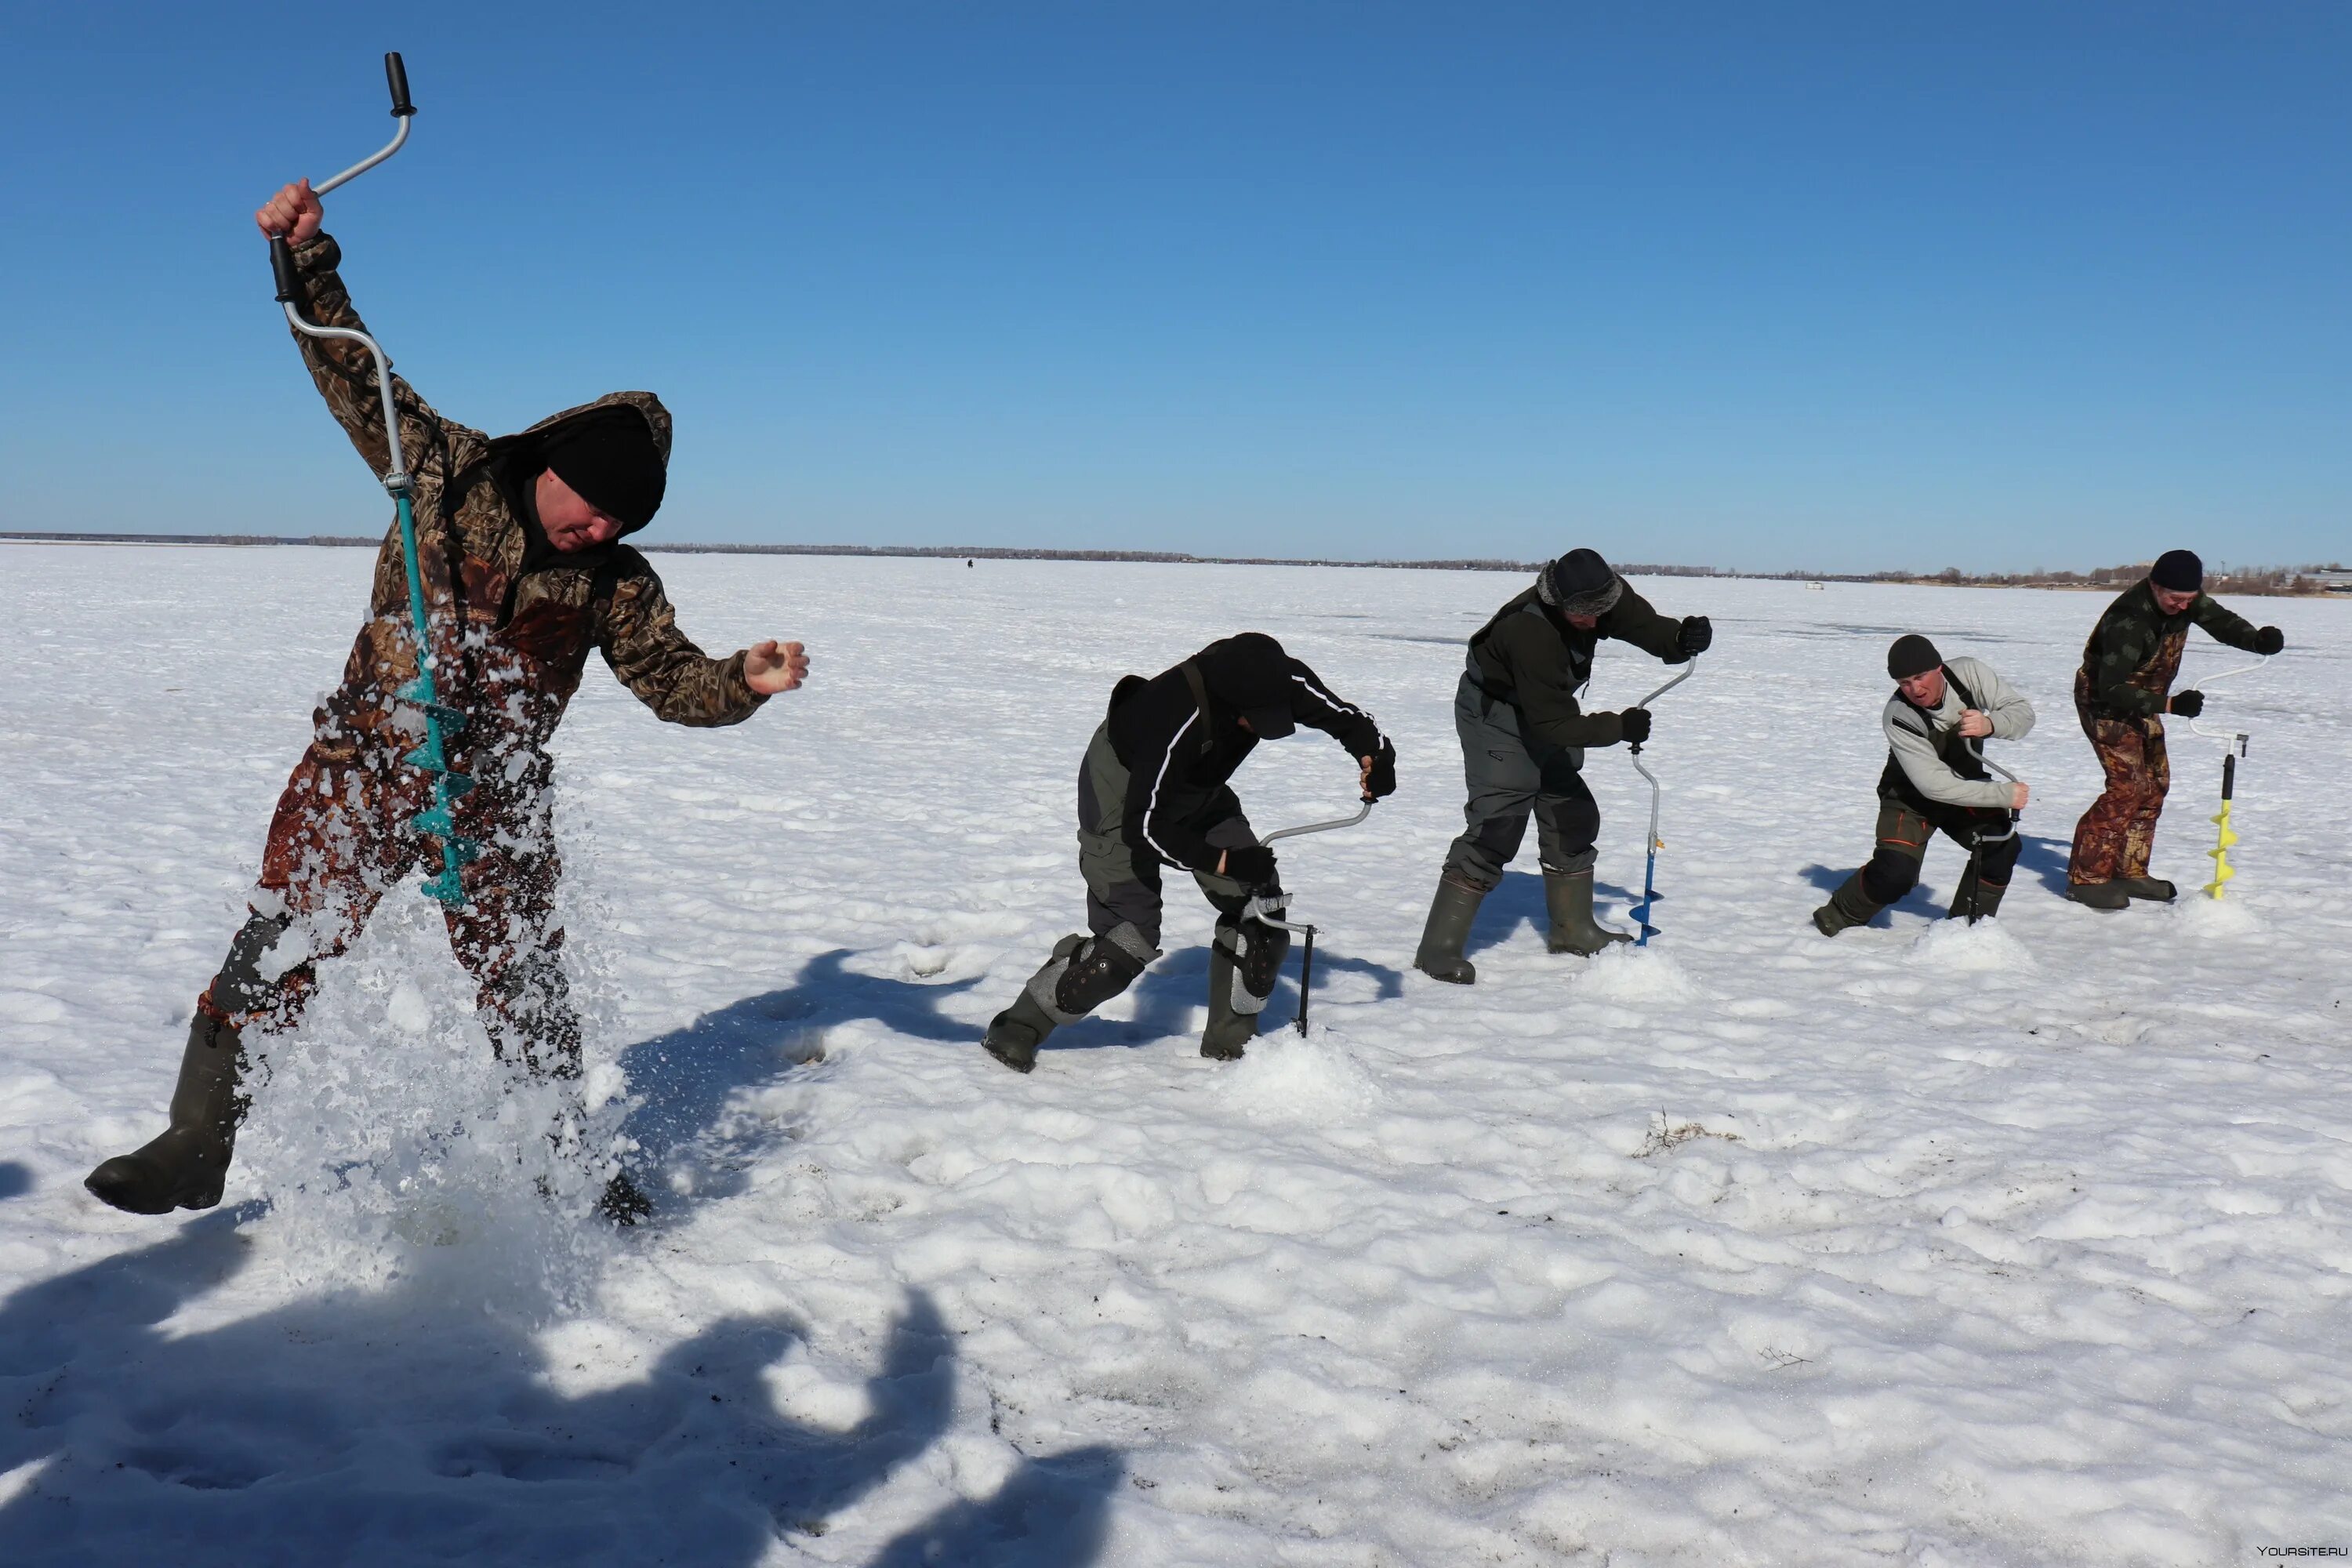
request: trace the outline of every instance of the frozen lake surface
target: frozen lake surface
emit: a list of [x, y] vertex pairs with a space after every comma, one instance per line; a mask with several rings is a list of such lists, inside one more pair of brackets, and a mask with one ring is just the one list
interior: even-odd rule
[[[1667, 784], [1656, 943], [1592, 962], [1545, 953], [1532, 846], [1481, 916], [1469, 992], [1414, 973], [1409, 961], [1462, 796], [1450, 706], [1464, 637], [1521, 583], [1494, 574], [657, 555], [685, 629], [715, 652], [771, 634], [810, 644], [813, 683], [730, 731], [662, 727], [594, 663], [559, 742], [572, 963], [609, 1111], [658, 1173], [656, 1222], [619, 1237], [550, 1212], [509, 1176], [535, 1122], [505, 1098], [429, 904], [395, 895], [272, 1068], [219, 1212], [152, 1221], [96, 1205], [79, 1177], [158, 1131], [191, 1005], [239, 920], [271, 805], [359, 621], [371, 557], [360, 550], [0, 547], [0, 1562], [27, 1563], [1330, 1565], [2246, 1563], [2263, 1547], [2352, 1543], [2352, 604], [2242, 601], [2291, 643], [2268, 669], [2217, 688], [2208, 717], [2247, 730], [2231, 897], [2103, 916], [2061, 900], [2066, 840], [2099, 775], [2071, 710], [2070, 677], [2104, 595], [1694, 580], [1643, 583], [1663, 611], [1712, 615], [1717, 648], [1660, 709], [1648, 759]], [[1270, 1034], [1233, 1067], [1197, 1056], [1210, 911], [1171, 878], [1166, 958], [1098, 1018], [1060, 1033], [1025, 1079], [984, 1057], [978, 1034], [1083, 910], [1070, 813], [1075, 768], [1112, 683], [1249, 627], [1274, 633], [1396, 738], [1403, 788], [1361, 827], [1284, 846], [1297, 917], [1321, 923], [1312, 1037]], [[1824, 941], [1806, 915], [1870, 849], [1885, 642], [1907, 629], [1993, 663], [2037, 704], [2041, 726], [1998, 754], [2036, 786], [2021, 873], [1997, 925], [1937, 926], [1962, 856], [1939, 842], [1920, 890], [1873, 928]], [[1312, 731], [1261, 750], [1235, 782], [1260, 829], [1351, 810], [1353, 766]], [[2155, 868], [2189, 889], [2208, 879], [2221, 749], [2174, 725], [2175, 788]], [[1646, 790], [1618, 750], [1593, 753], [1605, 919], [1639, 889]], [[1643, 656], [1606, 646], [1591, 700], [1619, 707], [1663, 679]], [[2243, 661], [2196, 636], [2188, 679]]]

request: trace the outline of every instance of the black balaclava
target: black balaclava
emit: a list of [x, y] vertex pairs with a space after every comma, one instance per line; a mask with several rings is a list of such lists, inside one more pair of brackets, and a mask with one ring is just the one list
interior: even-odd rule
[[1890, 647], [1887, 657], [1888, 675], [1898, 680], [1911, 678], [1942, 667], [1942, 658], [1933, 644], [1927, 637], [1916, 634], [1907, 634], [1897, 638]]
[[1538, 592], [1542, 602], [1565, 615], [1595, 616], [1604, 614], [1616, 604], [1624, 587], [1622, 580], [1596, 551], [1579, 547], [1543, 567], [1538, 576]]
[[666, 491], [666, 469], [646, 417], [635, 408], [612, 405], [562, 425], [546, 435], [540, 455], [546, 467], [588, 503], [622, 523], [624, 534], [644, 528], [656, 513]]
[[1252, 731], [1262, 740], [1279, 740], [1295, 732], [1288, 656], [1277, 640], [1265, 634], [1251, 632], [1219, 640], [1202, 651], [1197, 659], [1205, 688], [1217, 701], [1248, 721]]
[[2158, 558], [2149, 574], [2149, 581], [2157, 586], [2172, 592], [2193, 593], [2202, 591], [2202, 566], [2200, 558], [2193, 552], [2183, 549], [2167, 551]]

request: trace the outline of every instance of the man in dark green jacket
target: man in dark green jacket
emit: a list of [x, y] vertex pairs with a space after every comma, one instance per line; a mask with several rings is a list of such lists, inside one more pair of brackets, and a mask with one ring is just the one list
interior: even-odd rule
[[1585, 713], [1576, 696], [1589, 679], [1598, 642], [1607, 637], [1628, 642], [1668, 664], [1684, 663], [1710, 646], [1712, 626], [1704, 616], [1677, 620], [1660, 615], [1592, 550], [1577, 549], [1543, 567], [1535, 584], [1506, 604], [1471, 640], [1454, 708], [1467, 781], [1466, 830], [1452, 843], [1415, 961], [1416, 967], [1440, 980], [1468, 985], [1476, 974], [1463, 948], [1477, 909], [1519, 848], [1531, 814], [1537, 822], [1552, 951], [1590, 954], [1630, 937], [1597, 925], [1592, 915], [1592, 882], [1600, 810], [1580, 774], [1585, 748], [1646, 742], [1652, 717], [1645, 709]]
[[2201, 561], [2189, 550], [2173, 550], [2158, 557], [2148, 577], [2116, 598], [2100, 618], [2086, 645], [2074, 686], [2077, 714], [2105, 773], [2105, 789], [2077, 824], [2069, 867], [2069, 898], [2095, 909], [2121, 910], [2133, 899], [2169, 900], [2178, 893], [2173, 882], [2148, 876], [2153, 834], [2169, 784], [2162, 714], [2169, 712], [2193, 719], [2202, 710], [2203, 694], [2194, 689], [2170, 695], [2192, 622], [2224, 645], [2268, 656], [2284, 647], [2283, 633], [2276, 627], [2256, 628], [2202, 592]]

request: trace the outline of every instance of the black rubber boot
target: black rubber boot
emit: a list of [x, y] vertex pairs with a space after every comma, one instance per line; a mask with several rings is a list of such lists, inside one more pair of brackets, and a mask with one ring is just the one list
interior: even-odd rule
[[2146, 877], [2117, 878], [2113, 885], [2122, 889], [2128, 900], [2171, 902], [2179, 896], [2176, 885], [2168, 880]]
[[85, 1188], [105, 1204], [132, 1214], [163, 1215], [178, 1208], [205, 1209], [218, 1204], [233, 1152], [236, 1131], [248, 1103], [238, 1092], [244, 1064], [238, 1031], [199, 1010], [193, 1020], [175, 1091], [170, 1104], [170, 1128], [134, 1152], [104, 1161], [85, 1178]]
[[1551, 952], [1570, 952], [1590, 956], [1612, 944], [1632, 942], [1633, 936], [1598, 925], [1593, 914], [1593, 870], [1589, 864], [1580, 869], [1556, 870], [1547, 866], [1542, 871], [1549, 930], [1546, 942]]
[[982, 1043], [989, 1054], [1006, 1067], [1024, 1074], [1034, 1069], [1039, 1046], [1057, 1025], [1025, 987], [1011, 1006], [997, 1015], [989, 1026]]
[[1829, 901], [1812, 913], [1812, 922], [1824, 935], [1833, 937], [1847, 929], [1867, 923], [1884, 907], [1870, 899], [1864, 889], [1861, 874], [1857, 872], [1847, 879], [1832, 894]]
[[1201, 1047], [1201, 1055], [1218, 1061], [1242, 1058], [1248, 1042], [1256, 1037], [1258, 1013], [1238, 1011], [1233, 1005], [1236, 971], [1234, 961], [1223, 946], [1212, 943], [1208, 975], [1209, 994], [1209, 1015]]
[[1463, 952], [1485, 892], [1442, 875], [1413, 962], [1416, 968], [1440, 981], [1465, 985], [1475, 984], [1476, 969]]
[[1948, 912], [1948, 918], [1966, 920], [1970, 919], [1972, 900], [1975, 920], [1993, 919], [2005, 895], [2008, 885], [1983, 882], [1973, 868], [1965, 873], [1954, 894]]
[[2072, 900], [2100, 910], [2112, 911], [2126, 909], [2130, 900], [2124, 885], [2118, 881], [2093, 883], [2070, 883], [2066, 895]]

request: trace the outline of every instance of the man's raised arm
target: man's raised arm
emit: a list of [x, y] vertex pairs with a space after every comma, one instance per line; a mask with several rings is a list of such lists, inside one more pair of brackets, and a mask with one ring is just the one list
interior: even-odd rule
[[[304, 296], [295, 307], [313, 325], [366, 331], [339, 277], [340, 250], [332, 237], [321, 231], [322, 205], [306, 179], [285, 186], [255, 214], [264, 237], [286, 236]], [[316, 338], [295, 332], [296, 342], [329, 408], [371, 469], [380, 476], [389, 468], [390, 455], [373, 358], [362, 345], [347, 340]], [[443, 420], [401, 376], [394, 375], [394, 399], [400, 419], [404, 459], [412, 478], [430, 472], [446, 474], [448, 444]]]

